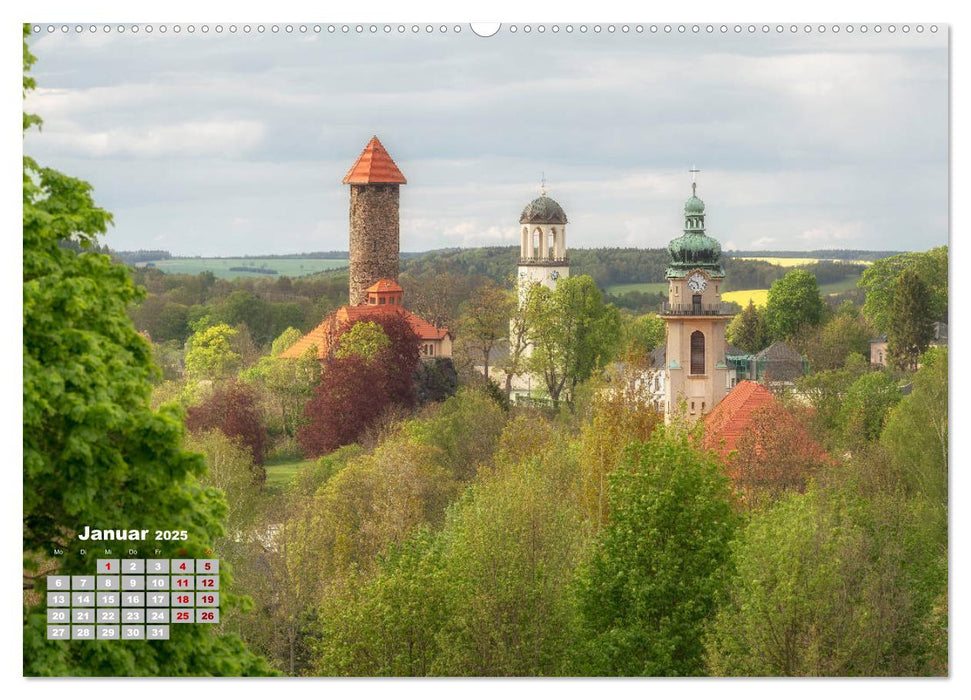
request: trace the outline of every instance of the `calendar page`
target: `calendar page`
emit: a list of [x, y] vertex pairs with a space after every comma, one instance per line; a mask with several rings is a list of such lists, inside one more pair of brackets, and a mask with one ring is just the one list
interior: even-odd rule
[[331, 21], [283, 12], [280, 21], [110, 21], [80, 6], [23, 24], [23, 156], [22, 207], [23, 474], [22, 671], [30, 696], [60, 693], [36, 677], [513, 678], [949, 677], [950, 673], [949, 283], [963, 278], [950, 259], [951, 195], [951, 26], [942, 21], [722, 20], [682, 2], [679, 21], [633, 21], [645, 8], [592, 8], [612, 21], [503, 21]]

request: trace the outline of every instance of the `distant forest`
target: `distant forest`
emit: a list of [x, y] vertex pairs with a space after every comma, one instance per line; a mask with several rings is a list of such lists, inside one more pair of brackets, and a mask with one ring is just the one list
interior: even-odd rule
[[[321, 319], [347, 301], [348, 268], [295, 277], [217, 279], [211, 272], [196, 275], [167, 273], [157, 268], [138, 267], [134, 271], [135, 282], [147, 289], [147, 297], [131, 307], [130, 313], [138, 329], [148, 332], [154, 341], [184, 343], [194, 325], [205, 317], [234, 326], [244, 323], [256, 349], [265, 346], [290, 325], [305, 333], [319, 323]], [[489, 281], [504, 286], [512, 286], [518, 261], [517, 247], [485, 247], [468, 249], [448, 249], [402, 255], [399, 280], [404, 289], [407, 308], [435, 323], [447, 326], [457, 320], [461, 305], [482, 285]], [[570, 251], [571, 275], [590, 275], [603, 292], [605, 300], [623, 311], [638, 315], [655, 312], [667, 295], [655, 289], [612, 291], [612, 285], [664, 283], [669, 257], [667, 249], [599, 248]], [[727, 276], [725, 290], [765, 289], [786, 273], [787, 268], [761, 260], [740, 260], [727, 255], [722, 257]], [[863, 265], [825, 261], [801, 266], [814, 274], [821, 285], [860, 275]], [[861, 290], [854, 289], [828, 301], [837, 302], [845, 297], [862, 304]], [[834, 251], [815, 251], [819, 257], [835, 258]], [[304, 256], [345, 255], [343, 252], [309, 253]], [[122, 260], [122, 252], [98, 249]], [[862, 259], [861, 251], [850, 251], [854, 259]], [[139, 254], [156, 254], [168, 251], [135, 251]]]

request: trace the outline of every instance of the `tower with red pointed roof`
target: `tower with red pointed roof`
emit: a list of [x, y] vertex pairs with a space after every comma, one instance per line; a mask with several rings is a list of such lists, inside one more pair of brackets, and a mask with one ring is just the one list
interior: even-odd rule
[[375, 135], [368, 143], [357, 160], [343, 179], [344, 184], [350, 185], [349, 240], [349, 303], [353, 306], [367, 301], [367, 289], [381, 279], [397, 280], [399, 271], [400, 228], [399, 221], [399, 186], [407, 183], [406, 179], [379, 140]]

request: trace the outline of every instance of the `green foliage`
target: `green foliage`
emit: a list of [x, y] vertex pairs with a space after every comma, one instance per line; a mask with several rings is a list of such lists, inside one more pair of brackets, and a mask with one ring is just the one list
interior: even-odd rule
[[238, 334], [237, 330], [223, 323], [200, 328], [188, 338], [185, 362], [186, 372], [189, 378], [196, 381], [224, 379], [235, 374], [240, 366], [242, 359], [239, 353], [232, 349], [232, 339]]
[[562, 392], [566, 390], [569, 402], [576, 386], [590, 377], [595, 370], [603, 368], [615, 355], [620, 336], [621, 323], [619, 313], [613, 306], [604, 304], [602, 294], [589, 276], [561, 278], [554, 291], [539, 285], [529, 300], [535, 320], [530, 337], [535, 346], [527, 364], [530, 369], [542, 377], [553, 403], [557, 406]]
[[340, 595], [326, 602], [321, 611], [322, 636], [318, 648], [319, 671], [331, 675], [403, 675], [518, 676], [563, 674], [575, 624], [575, 612], [568, 592], [571, 578], [588, 537], [575, 509], [576, 463], [535, 459], [518, 464], [508, 464], [475, 485], [450, 509], [446, 523], [436, 536], [422, 528], [400, 545], [390, 547], [375, 576], [366, 582], [353, 575]]
[[312, 347], [298, 359], [285, 359], [274, 355], [261, 358], [256, 364], [240, 373], [240, 379], [258, 390], [263, 421], [267, 428], [290, 439], [294, 438], [302, 424], [303, 407], [311, 396], [320, 376], [320, 364], [315, 355]]
[[402, 431], [417, 444], [435, 449], [438, 457], [435, 461], [455, 478], [461, 481], [467, 481], [474, 477], [480, 468], [489, 462], [506, 420], [506, 414], [485, 389], [464, 387], [440, 405], [432, 407], [424, 416], [405, 424]]
[[345, 358], [351, 355], [357, 355], [369, 363], [380, 354], [391, 347], [391, 341], [385, 333], [381, 326], [371, 321], [355, 323], [351, 328], [340, 337], [335, 356], [339, 358]]
[[321, 638], [315, 648], [317, 674], [329, 676], [430, 676], [439, 650], [437, 634], [444, 624], [447, 611], [442, 567], [441, 542], [425, 529], [420, 529], [399, 546], [392, 547], [381, 560], [378, 572], [370, 579], [352, 574], [341, 594], [326, 598], [316, 616]]
[[848, 387], [839, 414], [839, 423], [842, 427], [845, 445], [850, 446], [877, 439], [880, 435], [886, 415], [901, 399], [901, 392], [894, 378], [885, 372], [878, 371], [862, 375]]
[[769, 334], [773, 340], [790, 340], [808, 328], [816, 325], [820, 322], [823, 312], [823, 302], [820, 296], [816, 278], [806, 270], [795, 269], [788, 272], [785, 276], [773, 283], [769, 289], [766, 310], [766, 321]]
[[766, 313], [764, 309], [755, 306], [754, 302], [750, 300], [748, 306], [731, 320], [726, 329], [726, 339], [733, 345], [748, 354], [754, 354], [767, 347], [770, 343], [766, 319]]
[[808, 359], [814, 371], [819, 371], [837, 369], [844, 366], [847, 357], [852, 353], [869, 356], [869, 340], [872, 334], [855, 312], [855, 308], [851, 303], [849, 308], [841, 307], [835, 316], [826, 323], [815, 330], [801, 348]]
[[508, 337], [509, 331], [509, 321], [516, 304], [515, 296], [501, 287], [491, 284], [487, 284], [473, 291], [471, 296], [461, 307], [461, 315], [458, 322], [459, 340], [473, 349], [475, 356], [483, 362], [483, 376], [489, 379], [489, 366], [493, 349]]
[[340, 448], [319, 458], [311, 466], [298, 470], [291, 484], [291, 491], [294, 496], [311, 497], [332, 477], [344, 468], [354, 459], [366, 453], [360, 445], [352, 444]]
[[888, 354], [893, 363], [901, 369], [916, 369], [917, 359], [928, 347], [934, 336], [932, 300], [929, 295], [929, 289], [917, 273], [905, 268], [896, 279], [888, 331]]
[[578, 622], [570, 593], [571, 580], [586, 547], [589, 534], [577, 507], [577, 463], [556, 452], [518, 464], [500, 468], [492, 478], [484, 479], [472, 487], [452, 510], [441, 536], [444, 541], [444, 576], [449, 612], [439, 636], [440, 653], [435, 673], [450, 675], [495, 676], [563, 675]]
[[[264, 661], [249, 653], [235, 635], [214, 635], [202, 626], [182, 625], [165, 645], [47, 641], [43, 599], [44, 574], [94, 569], [96, 553], [82, 554], [70, 544], [82, 523], [107, 527], [187, 529], [192, 539], [178, 543], [191, 558], [204, 556], [222, 532], [226, 503], [216, 489], [204, 487], [199, 480], [205, 471], [202, 457], [183, 450], [180, 417], [172, 410], [152, 411], [149, 407], [152, 381], [159, 372], [152, 364], [149, 344], [138, 335], [125, 312], [140, 293], [132, 283], [127, 268], [112, 264], [107, 255], [77, 251], [60, 243], [73, 240], [81, 251], [91, 248], [112, 219], [109, 213], [93, 204], [90, 185], [23, 158], [23, 542], [25, 591], [23, 635], [24, 675], [255, 675], [270, 671]], [[34, 62], [25, 45], [24, 70]], [[64, 556], [51, 560], [55, 547], [66, 550]], [[38, 121], [24, 117], [25, 128]], [[227, 610], [235, 601], [227, 595]], [[25, 90], [33, 83], [25, 77]]]
[[622, 329], [622, 347], [631, 347], [632, 342], [638, 354], [645, 356], [663, 344], [666, 337], [666, 325], [663, 320], [655, 314], [646, 314], [629, 320], [625, 319]]
[[867, 293], [863, 311], [880, 333], [889, 334], [892, 318], [895, 293], [900, 274], [905, 270], [913, 271], [926, 286], [929, 304], [928, 316], [931, 321], [943, 321], [947, 319], [948, 299], [948, 246], [943, 246], [919, 253], [904, 253], [876, 261], [865, 270], [858, 285]]
[[934, 507], [937, 521], [943, 533], [942, 545], [946, 542], [948, 489], [948, 348], [932, 348], [922, 357], [922, 366], [913, 377], [913, 385], [910, 395], [904, 397], [887, 418], [880, 440], [888, 451], [891, 462], [900, 478], [899, 484], [909, 494], [925, 497]]
[[848, 495], [811, 490], [803, 495], [794, 495], [753, 518], [733, 546], [736, 571], [729, 601], [719, 609], [707, 641], [709, 669], [715, 675], [769, 676], [833, 676], [912, 675], [934, 673], [934, 600], [947, 585], [941, 557], [929, 544], [920, 504], [887, 498], [870, 502]]
[[260, 493], [260, 487], [252, 476], [256, 469], [251, 452], [238, 438], [229, 438], [217, 429], [196, 435], [186, 436], [185, 445], [187, 450], [200, 453], [204, 456], [207, 469], [200, 481], [203, 485], [219, 489], [226, 498], [225, 536], [217, 540], [217, 546], [223, 551], [251, 527], [257, 515]]
[[821, 432], [831, 437], [833, 443], [842, 437], [841, 415], [843, 403], [850, 386], [862, 375], [866, 372], [867, 366], [866, 361], [860, 362], [860, 357], [851, 355], [847, 364], [843, 369], [823, 371], [797, 378], [796, 383], [797, 392], [806, 397], [814, 413], [813, 421]]
[[292, 327], [288, 327], [275, 339], [271, 345], [271, 350], [270, 354], [274, 357], [278, 356], [300, 339], [303, 335], [299, 329]]
[[610, 482], [610, 522], [598, 537], [589, 566], [578, 580], [579, 599], [586, 626], [587, 643], [578, 650], [578, 671], [585, 675], [609, 675], [688, 676], [704, 673], [702, 638], [704, 627], [726, 590], [730, 543], [736, 524], [728, 483], [716, 458], [693, 448], [686, 436], [669, 436], [658, 430], [650, 441], [630, 446]]

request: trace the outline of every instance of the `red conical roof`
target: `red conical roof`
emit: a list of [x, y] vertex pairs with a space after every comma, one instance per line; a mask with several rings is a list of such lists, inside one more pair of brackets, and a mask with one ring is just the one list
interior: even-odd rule
[[375, 135], [368, 143], [355, 163], [343, 179], [343, 184], [361, 184], [384, 183], [406, 184], [406, 179]]

